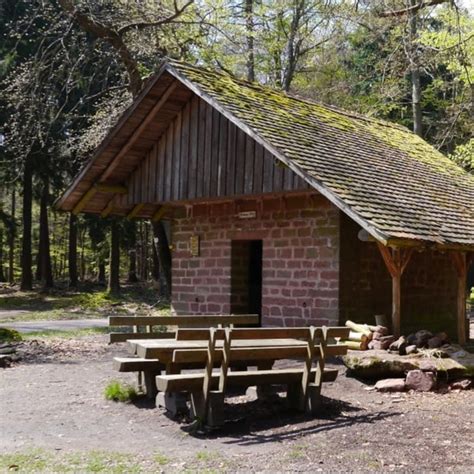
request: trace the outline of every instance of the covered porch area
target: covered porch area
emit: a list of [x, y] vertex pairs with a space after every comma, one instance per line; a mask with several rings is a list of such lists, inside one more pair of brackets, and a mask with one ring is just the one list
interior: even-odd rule
[[472, 250], [464, 248], [451, 248], [440, 245], [432, 246], [423, 246], [408, 242], [386, 245], [372, 238], [353, 221], [342, 215], [341, 219], [340, 294], [340, 322], [350, 319], [361, 323], [368, 322], [373, 323], [375, 314], [383, 314], [389, 317], [394, 335], [408, 334], [423, 329], [435, 332], [446, 332], [452, 340], [465, 344], [470, 341], [469, 320], [469, 296], [468, 273], [474, 260]]

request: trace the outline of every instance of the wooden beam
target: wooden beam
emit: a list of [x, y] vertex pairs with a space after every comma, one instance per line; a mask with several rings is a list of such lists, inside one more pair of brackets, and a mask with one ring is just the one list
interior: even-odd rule
[[457, 327], [458, 343], [462, 345], [467, 343], [466, 324], [466, 302], [467, 290], [466, 286], [467, 282], [467, 271], [470, 258], [463, 252], [452, 252], [451, 254], [452, 260], [456, 270], [457, 276]]
[[86, 205], [92, 198], [97, 192], [97, 190], [95, 187], [91, 187], [81, 198], [73, 209], [72, 214], [76, 215], [80, 213], [84, 208]]
[[160, 206], [157, 210], [153, 215], [151, 219], [152, 222], [157, 222], [161, 220], [165, 213], [166, 213], [167, 209], [165, 206]]
[[128, 219], [132, 219], [136, 217], [145, 205], [144, 203], [138, 203], [140, 204], [136, 204], [132, 210], [127, 214], [126, 218]]
[[396, 248], [392, 250], [378, 242], [377, 243], [378, 247], [388, 270], [392, 278], [392, 329], [395, 335], [399, 338], [401, 330], [401, 278], [410, 260], [413, 253], [413, 248], [402, 249]]
[[128, 190], [126, 186], [118, 185], [96, 184], [93, 186], [96, 188], [97, 192], [109, 193], [118, 194], [127, 194]]
[[100, 179], [101, 182], [106, 181], [117, 167], [121, 159], [125, 156], [140, 137], [142, 133], [145, 129], [152, 121], [161, 108], [162, 108], [179, 83], [175, 80], [165, 91], [158, 102], [156, 103], [133, 133], [129, 139], [105, 170]]
[[117, 185], [106, 185], [95, 183], [91, 187], [81, 198], [72, 211], [73, 214], [76, 215], [82, 211], [86, 205], [93, 197], [97, 192], [106, 193], [122, 194], [126, 194], [128, 191], [125, 186]]

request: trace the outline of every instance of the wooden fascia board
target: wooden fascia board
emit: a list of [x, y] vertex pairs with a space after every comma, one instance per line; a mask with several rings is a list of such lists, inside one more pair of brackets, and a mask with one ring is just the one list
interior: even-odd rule
[[56, 208], [61, 209], [67, 199], [75, 190], [79, 184], [89, 171], [97, 159], [110, 144], [113, 139], [125, 124], [141, 102], [143, 98], [147, 95], [166, 71], [168, 65], [164, 63], [153, 77], [146, 83], [144, 88], [137, 98], [135, 99], [122, 115], [115, 126], [107, 134], [95, 152], [85, 165], [74, 178], [71, 184], [61, 197], [59, 197], [53, 204]]
[[386, 245], [389, 237], [369, 223], [352, 209], [340, 198], [331, 191], [326, 188], [320, 181], [308, 174], [290, 160], [274, 146], [230, 112], [217, 101], [201, 90], [201, 88], [177, 71], [172, 65], [168, 64], [166, 70], [198, 96], [217, 110], [230, 121], [239, 128], [254, 139], [258, 143], [275, 156], [296, 174], [304, 180], [357, 223], [378, 241]]

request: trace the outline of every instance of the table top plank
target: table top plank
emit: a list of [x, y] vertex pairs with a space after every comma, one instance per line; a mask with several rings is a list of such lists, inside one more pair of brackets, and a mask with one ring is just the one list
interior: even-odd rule
[[[127, 341], [131, 351], [140, 357], [147, 358], [156, 358], [161, 360], [165, 363], [171, 362], [174, 350], [179, 349], [203, 349], [207, 348], [207, 341], [201, 340], [183, 340], [161, 339], [145, 339], [141, 340], [133, 340]], [[237, 340], [233, 341], [232, 346], [238, 348], [276, 348], [293, 347], [297, 346], [304, 347], [308, 344], [304, 341], [293, 339], [263, 339], [259, 340], [253, 339], [247, 340]], [[216, 341], [216, 349], [221, 350], [223, 345], [223, 340]]]

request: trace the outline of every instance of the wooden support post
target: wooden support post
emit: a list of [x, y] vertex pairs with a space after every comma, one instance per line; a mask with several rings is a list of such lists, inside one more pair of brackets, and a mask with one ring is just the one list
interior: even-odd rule
[[466, 344], [467, 340], [466, 325], [466, 302], [467, 290], [466, 286], [467, 282], [467, 272], [470, 259], [464, 252], [452, 252], [452, 257], [453, 263], [456, 269], [457, 277], [457, 327], [458, 343], [462, 345]]
[[409, 262], [414, 249], [413, 248], [403, 249], [396, 248], [392, 250], [379, 242], [377, 242], [381, 255], [392, 278], [392, 330], [395, 336], [399, 338], [401, 331], [401, 278]]

